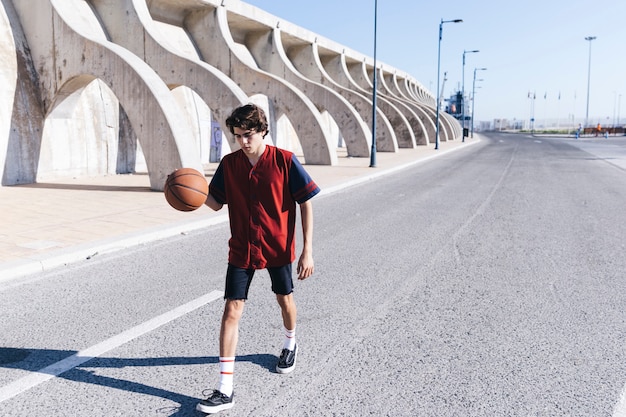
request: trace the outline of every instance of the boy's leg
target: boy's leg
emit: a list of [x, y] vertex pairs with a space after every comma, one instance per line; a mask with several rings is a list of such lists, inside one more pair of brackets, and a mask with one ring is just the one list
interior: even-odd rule
[[281, 313], [284, 327], [289, 330], [294, 330], [296, 327], [297, 314], [297, 310], [293, 293], [286, 295], [276, 294], [277, 301], [281, 309]]
[[244, 300], [226, 300], [221, 324], [219, 341], [220, 347], [219, 362], [220, 360], [220, 375], [219, 388], [197, 405], [196, 410], [206, 413], [213, 413], [231, 408], [234, 405], [233, 400], [233, 391], [234, 369], [236, 347], [238, 339], [238, 328], [240, 319], [243, 313], [244, 304]]
[[296, 335], [296, 328], [297, 310], [293, 294], [292, 264], [288, 264], [277, 268], [268, 268], [272, 281], [272, 289], [276, 296], [277, 301], [280, 306], [285, 335], [285, 340], [276, 369], [278, 373], [287, 373], [295, 370], [295, 365], [297, 352]]
[[283, 323], [286, 329], [294, 330], [296, 325], [297, 311], [293, 294], [292, 264], [288, 264], [281, 267], [275, 267], [267, 268], [272, 282], [272, 291], [275, 293], [277, 301], [281, 309]]
[[234, 357], [236, 352], [236, 348], [238, 340], [238, 336], [239, 322], [243, 313], [245, 302], [244, 300], [226, 300], [221, 325], [220, 332], [219, 349], [221, 357]]
[[244, 300], [227, 300], [224, 309], [220, 332], [220, 352], [219, 356], [220, 366], [220, 382], [219, 391], [231, 398], [232, 397], [234, 377], [234, 367], [238, 334], [239, 322], [242, 316], [244, 307]]
[[285, 340], [276, 369], [278, 373], [289, 373], [295, 369], [297, 353], [296, 332], [296, 326], [297, 310], [292, 292], [287, 295], [276, 294], [276, 297], [281, 310], [283, 321], [285, 336]]
[[225, 304], [221, 323], [219, 340], [220, 380], [219, 389], [215, 390], [207, 399], [203, 400], [197, 405], [196, 409], [205, 413], [213, 413], [233, 407], [233, 386], [235, 357], [238, 337], [239, 322], [242, 316], [249, 287], [254, 274], [254, 270], [246, 270], [228, 265], [225, 293]]

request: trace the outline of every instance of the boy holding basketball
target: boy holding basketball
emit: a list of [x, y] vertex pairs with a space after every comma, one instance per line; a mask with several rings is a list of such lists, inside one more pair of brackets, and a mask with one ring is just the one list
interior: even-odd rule
[[220, 379], [219, 388], [197, 405], [197, 410], [207, 413], [213, 413], [233, 407], [233, 374], [239, 322], [242, 315], [250, 284], [256, 269], [266, 268], [271, 278], [272, 288], [281, 310], [285, 336], [283, 347], [276, 369], [277, 373], [289, 373], [296, 367], [297, 347], [295, 338], [297, 310], [293, 296], [292, 263], [295, 259], [295, 240], [296, 202], [300, 207], [303, 236], [303, 248], [297, 264], [298, 280], [307, 279], [314, 271], [312, 252], [313, 218], [311, 198], [321, 191], [304, 169], [294, 154], [265, 143], [264, 138], [268, 132], [267, 119], [262, 109], [252, 103], [234, 110], [225, 122], [242, 149], [226, 155], [220, 163], [209, 186], [209, 194], [205, 204], [213, 210], [220, 210], [224, 204], [228, 205], [231, 233], [225, 288], [225, 305], [221, 323], [219, 345]]

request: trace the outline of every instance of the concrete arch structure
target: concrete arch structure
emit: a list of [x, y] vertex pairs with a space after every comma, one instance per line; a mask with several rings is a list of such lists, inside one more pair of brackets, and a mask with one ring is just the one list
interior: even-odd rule
[[[69, 171], [78, 174], [133, 172], [110, 168], [117, 163], [127, 166], [144, 159], [152, 190], [161, 190], [168, 173], [182, 166], [203, 169], [202, 150], [205, 139], [198, 123], [213, 125], [212, 118], [221, 124], [234, 107], [262, 97], [267, 106], [272, 124], [282, 129], [271, 134], [276, 143], [302, 151], [306, 164], [338, 164], [337, 147], [345, 143], [349, 157], [370, 157], [373, 116], [376, 120], [376, 150], [383, 152], [433, 144], [435, 133], [436, 97], [408, 75], [379, 62], [374, 68], [373, 59], [237, 0], [38, 0], [35, 8], [32, 0], [0, 0], [0, 98], [0, 160], [3, 170], [2, 185], [23, 184], [67, 172], [47, 160], [62, 154], [64, 149], [95, 153], [100, 160], [92, 166], [72, 166]], [[463, 134], [459, 123], [451, 115], [440, 111], [440, 142], [455, 140]], [[49, 136], [60, 126], [64, 127], [63, 147]], [[377, 73], [377, 107], [373, 109], [373, 72]], [[238, 147], [229, 132], [225, 132], [232, 150]], [[202, 116], [194, 119], [193, 110], [202, 110]], [[55, 145], [60, 151], [50, 152]]]
[[[366, 151], [365, 156], [370, 157], [372, 135], [368, 121], [372, 116], [371, 109], [366, 116], [359, 109], [368, 107], [366, 98], [357, 95], [348, 90], [343, 89], [331, 80], [322, 65], [318, 52], [316, 40], [312, 42], [303, 44], [298, 41], [288, 41], [285, 50], [287, 56], [292, 64], [301, 75], [313, 83], [317, 83], [336, 93], [343, 100], [355, 111], [354, 116], [353, 123], [357, 123], [361, 126], [356, 129], [365, 131], [365, 143], [361, 145], [355, 150], [359, 153], [362, 146], [366, 146]], [[354, 139], [346, 138], [344, 134], [343, 139], [346, 144], [349, 140], [357, 141], [360, 139]], [[352, 154], [351, 148], [348, 148], [348, 156], [359, 156], [356, 154]], [[355, 102], [361, 102], [361, 105], [355, 104]]]
[[405, 116], [410, 125], [415, 138], [413, 146], [420, 145], [427, 145], [429, 142], [429, 134], [422, 119], [421, 110], [415, 101], [403, 99], [399, 91], [393, 88], [394, 74], [384, 71], [384, 68], [381, 66], [377, 77], [380, 94], [388, 100], [396, 105]]
[[[350, 79], [349, 72], [347, 69], [346, 54], [339, 54], [325, 50], [325, 54], [320, 56], [320, 61], [322, 65], [324, 73], [329, 75], [329, 79], [323, 79], [322, 83], [326, 85], [328, 84], [349, 101], [350, 101], [368, 124], [373, 125], [373, 101], [367, 94], [359, 89], [354, 89], [355, 82]], [[397, 141], [397, 135], [390, 120], [380, 106], [377, 106], [376, 113], [377, 133], [376, 131], [377, 150], [385, 152], [396, 152], [398, 148]], [[318, 54], [322, 49], [318, 47]]]
[[[397, 144], [399, 148], [411, 148], [415, 146], [415, 135], [407, 118], [405, 113], [394, 103], [381, 93], [380, 88], [377, 89], [377, 104], [383, 111], [391, 123], [396, 134]], [[359, 88], [367, 94], [373, 96], [373, 79], [373, 73], [375, 69], [372, 65], [368, 65], [365, 60], [360, 62], [351, 64], [347, 67], [354, 84], [353, 88]]]
[[0, 125], [3, 129], [0, 133], [0, 162], [3, 168], [1, 182], [2, 186], [35, 182], [41, 142], [41, 134], [44, 124], [44, 118], [41, 107], [41, 100], [37, 85], [37, 76], [29, 52], [29, 47], [17, 14], [12, 3], [2, 0], [0, 10], [0, 53], [3, 57], [0, 72]]
[[415, 133], [417, 145], [428, 145], [435, 137], [435, 125], [424, 108], [426, 105], [419, 101], [413, 100], [399, 87], [407, 83], [407, 78], [403, 76], [400, 80], [397, 73], [383, 72], [381, 76], [384, 86], [389, 94], [397, 100], [410, 108], [414, 117], [418, 120], [413, 120], [411, 123]]
[[[258, 32], [252, 37], [248, 37], [248, 47], [260, 68], [286, 80], [301, 90], [316, 106], [321, 111], [328, 111], [336, 121], [339, 127], [349, 155], [357, 157], [369, 157], [370, 149], [367, 142], [371, 132], [355, 109], [347, 100], [337, 93], [321, 84], [312, 81], [304, 77], [294, 66], [287, 55], [283, 45], [283, 31], [277, 28], [269, 32]], [[291, 42], [299, 42], [292, 38]]]
[[239, 84], [248, 95], [262, 94], [267, 96], [277, 116], [286, 115], [293, 125], [300, 140], [306, 163], [311, 164], [334, 165], [338, 164], [336, 149], [319, 111], [308, 97], [289, 82], [275, 75], [260, 69], [246, 45], [246, 37], [250, 36], [254, 37], [256, 33], [270, 31], [277, 22], [258, 22], [244, 15], [241, 9], [230, 10], [223, 7], [208, 7], [190, 13], [185, 20], [186, 28], [195, 42], [205, 61], [219, 69]]
[[[201, 60], [191, 40], [186, 51], [179, 45], [186, 35], [183, 24], [184, 15], [198, 8], [198, 4], [186, 6], [171, 2], [161, 2], [161, 16], [168, 16], [159, 28], [158, 23], [153, 20], [145, 0], [90, 0], [112, 41], [129, 50], [148, 64], [171, 89], [183, 85], [194, 90], [211, 109], [217, 122], [226, 130], [225, 119], [235, 108], [249, 102], [249, 98], [238, 85], [224, 74]], [[179, 30], [183, 35], [178, 37], [179, 43], [171, 43], [167, 37], [168, 33], [163, 31], [166, 27], [170, 30]], [[227, 135], [231, 148], [237, 149], [238, 145], [231, 135]], [[193, 145], [191, 141], [186, 141], [185, 146]]]
[[[37, 19], [33, 19], [33, 5], [26, 0], [14, 0], [22, 25], [26, 21], [29, 45], [37, 44], [37, 49], [33, 49], [33, 62], [38, 71], [45, 113], [49, 112], [72, 92], [76, 91], [95, 78], [101, 79], [115, 94], [125, 109], [142, 146], [149, 171], [151, 188], [161, 190], [167, 175], [175, 169], [184, 166], [202, 169], [199, 159], [183, 145], [189, 133], [175, 121], [180, 118], [179, 110], [173, 102], [168, 88], [146, 63], [119, 45], [109, 42], [96, 17], [87, 3], [73, 0], [51, 0], [37, 10]], [[59, 57], [56, 51], [70, 47], [75, 53]], [[40, 24], [40, 19], [50, 19], [52, 25]], [[38, 40], [32, 41], [32, 36]]]
[[[417, 111], [416, 115], [419, 119], [420, 125], [428, 135], [427, 139], [422, 138], [421, 144], [427, 144], [434, 141], [436, 133], [435, 123], [432, 121], [436, 119], [435, 109], [430, 109], [414, 101], [407, 104]], [[382, 73], [380, 78], [382, 79], [382, 84], [386, 89], [386, 93], [396, 97], [401, 94], [401, 90], [393, 88], [398, 86], [392, 78], [392, 74], [386, 73]], [[454, 127], [440, 115], [440, 125], [441, 123], [440, 140], [443, 136], [443, 141], [451, 140], [456, 137], [455, 132], [450, 130]], [[426, 130], [426, 126], [428, 126], [428, 130]]]

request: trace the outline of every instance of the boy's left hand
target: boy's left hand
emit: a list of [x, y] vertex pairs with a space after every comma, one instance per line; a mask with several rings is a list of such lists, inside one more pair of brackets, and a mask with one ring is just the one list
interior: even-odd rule
[[313, 274], [314, 270], [314, 264], [313, 257], [309, 254], [303, 253], [300, 257], [298, 262], [297, 267], [298, 280], [303, 280], [309, 277]]

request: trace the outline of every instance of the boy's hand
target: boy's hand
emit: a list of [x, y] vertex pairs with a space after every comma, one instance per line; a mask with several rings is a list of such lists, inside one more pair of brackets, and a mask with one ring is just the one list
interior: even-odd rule
[[309, 277], [313, 274], [314, 270], [314, 263], [312, 255], [308, 253], [303, 252], [300, 257], [298, 262], [297, 267], [298, 280], [303, 280]]

